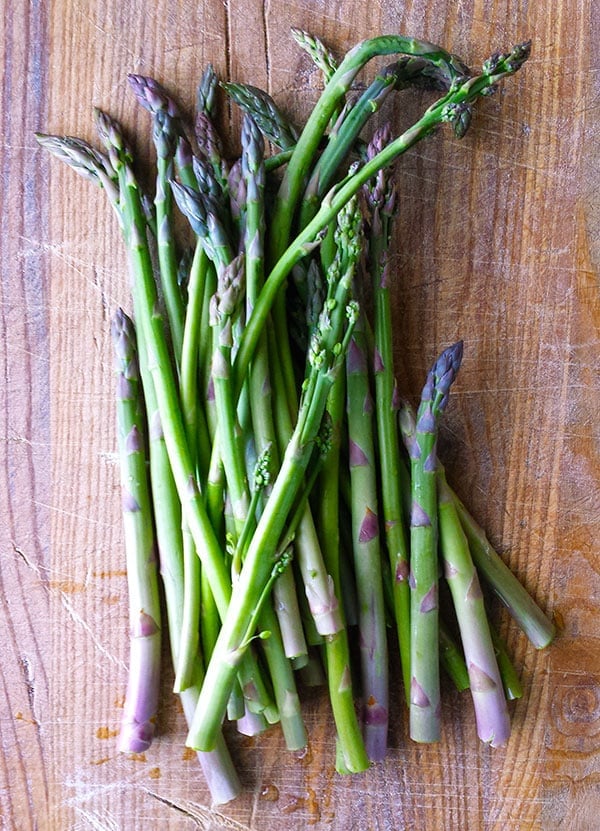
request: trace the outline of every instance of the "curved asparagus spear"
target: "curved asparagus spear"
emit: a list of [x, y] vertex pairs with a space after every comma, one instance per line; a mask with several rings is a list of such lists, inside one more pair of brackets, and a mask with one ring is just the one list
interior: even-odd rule
[[428, 43], [399, 35], [384, 35], [360, 43], [350, 50], [331, 77], [310, 116], [298, 140], [277, 196], [272, 219], [270, 262], [274, 264], [286, 248], [295, 210], [306, 175], [311, 165], [318, 146], [332, 115], [350, 87], [361, 68], [374, 56], [394, 54], [427, 55], [431, 60], [448, 66], [449, 70], [455, 69], [456, 77], [464, 77], [464, 65], [443, 49]]
[[[530, 43], [516, 45], [511, 52], [497, 55], [485, 62], [480, 74], [456, 84], [449, 92], [432, 105], [412, 127], [392, 141], [363, 166], [354, 171], [324, 198], [316, 215], [298, 234], [280, 254], [280, 250], [286, 244], [291, 216], [284, 217], [287, 201], [285, 194], [289, 184], [282, 188], [279, 210], [281, 214], [282, 230], [271, 223], [271, 239], [278, 250], [271, 252], [273, 264], [241, 338], [234, 366], [235, 388], [239, 390], [266, 319], [281, 288], [294, 265], [314, 248], [319, 236], [354, 194], [381, 169], [389, 164], [445, 121], [455, 126], [460, 125], [465, 110], [478, 98], [489, 93], [501, 79], [518, 71], [529, 55]], [[293, 164], [293, 155], [289, 167]]]
[[116, 358], [117, 374], [117, 420], [122, 489], [122, 503], [129, 599], [130, 631], [130, 657], [129, 678], [118, 745], [121, 752], [142, 752], [150, 746], [154, 733], [159, 691], [161, 634], [161, 621], [156, 554], [151, 503], [146, 462], [145, 439], [145, 418], [138, 366], [134, 327], [132, 322], [120, 308], [114, 316], [111, 328]]

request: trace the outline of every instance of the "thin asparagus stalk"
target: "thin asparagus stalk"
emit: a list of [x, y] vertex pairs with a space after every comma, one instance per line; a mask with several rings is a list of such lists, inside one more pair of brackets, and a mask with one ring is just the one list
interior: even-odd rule
[[[442, 123], [460, 124], [463, 112], [480, 96], [488, 94], [502, 78], [514, 74], [523, 64], [529, 55], [530, 45], [525, 43], [517, 46], [509, 53], [497, 55], [485, 62], [481, 74], [457, 83], [449, 92], [431, 106], [416, 123], [361, 167], [354, 171], [338, 186], [325, 197], [317, 214], [283, 251], [288, 238], [291, 219], [291, 203], [295, 204], [300, 184], [296, 183], [297, 171], [294, 175], [294, 186], [289, 182], [283, 182], [277, 206], [278, 225], [273, 217], [270, 237], [273, 247], [271, 256], [273, 265], [248, 321], [238, 349], [234, 367], [235, 388], [239, 390], [268, 313], [293, 266], [314, 248], [320, 234], [339, 213], [342, 208], [362, 186], [380, 170], [423, 138], [429, 135]], [[314, 116], [320, 126], [321, 118]], [[295, 160], [293, 155], [288, 170]], [[329, 97], [338, 98], [330, 92]], [[305, 164], [298, 165], [304, 169]]]
[[514, 700], [522, 697], [523, 691], [521, 683], [517, 673], [508, 654], [505, 643], [493, 625], [490, 622], [489, 627], [491, 636], [504, 690], [507, 700]]
[[453, 501], [469, 543], [470, 550], [475, 564], [482, 577], [504, 604], [517, 624], [527, 636], [536, 649], [543, 649], [551, 643], [556, 634], [556, 627], [547, 617], [524, 587], [494, 549], [488, 539], [485, 533], [473, 518], [457, 496], [453, 493]]
[[177, 277], [177, 260], [172, 228], [172, 196], [169, 182], [173, 175], [173, 162], [178, 132], [176, 122], [180, 114], [176, 104], [159, 83], [151, 78], [131, 73], [128, 78], [131, 87], [139, 103], [151, 113], [153, 121], [152, 135], [157, 154], [157, 166], [156, 191], [154, 203], [156, 212], [157, 240], [160, 279], [163, 292], [176, 363], [179, 365], [183, 341], [184, 315], [183, 303]]
[[[368, 769], [369, 763], [355, 708], [351, 674], [347, 627], [325, 640], [325, 657], [329, 689], [329, 697], [336, 726], [338, 751], [336, 756], [338, 772], [358, 772]], [[318, 528], [325, 564], [328, 572], [332, 577], [336, 597], [345, 598], [340, 570], [340, 548], [339, 479], [341, 434], [343, 415], [345, 407], [345, 379], [341, 373], [330, 392], [327, 408], [332, 424], [331, 448], [320, 475], [318, 491]]]
[[269, 637], [260, 642], [266, 658], [273, 684], [274, 693], [280, 717], [281, 726], [285, 739], [286, 745], [289, 750], [300, 750], [308, 744], [308, 738], [301, 712], [300, 703], [292, 666], [285, 652], [278, 620], [270, 603], [266, 602], [262, 607], [259, 619], [259, 624], [262, 629], [269, 632]]
[[482, 741], [494, 747], [507, 743], [510, 733], [510, 723], [505, 695], [487, 619], [483, 598], [477, 575], [469, 550], [468, 542], [464, 533], [442, 470], [438, 468], [438, 508], [440, 547], [446, 579], [452, 594], [468, 671], [477, 724], [478, 735]]
[[239, 428], [230, 380], [231, 374], [231, 352], [233, 345], [232, 320], [239, 310], [243, 288], [244, 270], [244, 255], [240, 255], [219, 272], [217, 290], [211, 301], [211, 324], [214, 328], [214, 347], [212, 373], [219, 430], [219, 447], [221, 452], [233, 515], [236, 538], [240, 534], [247, 516], [249, 507], [248, 490], [244, 460], [240, 442]]
[[[393, 361], [392, 317], [387, 262], [391, 222], [396, 199], [395, 188], [387, 170], [381, 170], [375, 179], [364, 190], [370, 211], [369, 246], [369, 267], [373, 283], [374, 311], [374, 335], [373, 356], [375, 384], [377, 434], [379, 445], [378, 462], [380, 470], [383, 516], [383, 526], [391, 571], [394, 612], [398, 637], [404, 687], [407, 704], [410, 700], [410, 593], [408, 584], [409, 562], [407, 530], [403, 512], [400, 471], [401, 462], [397, 425], [397, 412], [398, 408]], [[371, 158], [385, 146], [391, 138], [389, 128], [385, 126], [375, 133], [367, 152], [367, 158]]]
[[[200, 403], [197, 387], [198, 344], [200, 340], [201, 311], [208, 260], [202, 246], [197, 244], [190, 272], [181, 359], [180, 383], [181, 405], [190, 451], [196, 459], [197, 471], [202, 489], [206, 479], [210, 455], [210, 448], [205, 416]], [[184, 575], [183, 618], [178, 661], [176, 671], [174, 690], [179, 692], [191, 684], [199, 645], [199, 624], [201, 616], [201, 569], [193, 539], [184, 520], [183, 536], [184, 544]]]
[[161, 635], [161, 620], [154, 530], [145, 451], [145, 414], [143, 404], [133, 323], [122, 310], [118, 310], [111, 326], [117, 366], [117, 417], [122, 490], [122, 502], [129, 600], [130, 632], [130, 658], [129, 677], [118, 745], [120, 752], [144, 752], [150, 745], [154, 734], [159, 692]]
[[329, 391], [347, 348], [347, 342], [355, 319], [356, 309], [343, 304], [335, 310], [335, 326], [326, 326], [324, 322], [322, 331], [314, 338], [309, 370], [296, 426], [282, 461], [281, 468], [247, 551], [240, 575], [234, 586], [228, 613], [225, 617], [207, 672], [206, 681], [199, 699], [196, 715], [188, 736], [188, 744], [195, 748], [210, 749], [213, 745], [225, 708], [237, 666], [246, 649], [253, 632], [251, 627], [265, 597], [265, 590], [272, 578], [272, 561], [267, 552], [275, 550], [303, 484], [304, 475], [312, 454], [313, 444], [319, 431]]
[[327, 146], [319, 158], [314, 167], [303, 195], [300, 216], [300, 227], [304, 227], [316, 213], [320, 200], [328, 190], [338, 169], [370, 116], [377, 112], [387, 97], [395, 87], [400, 74], [400, 66], [398, 62], [383, 69], [348, 112], [333, 129], [329, 134]]
[[469, 688], [470, 684], [468, 673], [464, 658], [461, 652], [444, 623], [440, 618], [439, 623], [439, 639], [440, 661], [441, 665], [454, 683], [458, 691], [463, 691]]
[[428, 374], [421, 398], [413, 434], [405, 432], [404, 438], [411, 461], [412, 485], [410, 581], [411, 595], [411, 666], [410, 733], [412, 739], [418, 742], [436, 742], [440, 737], [439, 637], [438, 626], [438, 506], [436, 477], [437, 463], [436, 448], [437, 422], [447, 403], [449, 390], [459, 368], [462, 356], [462, 341], [443, 351]]
[[[245, 116], [242, 126], [242, 173], [246, 183], [246, 207], [244, 237], [246, 272], [246, 292], [247, 314], [251, 314], [252, 308], [264, 281], [264, 238], [265, 228], [264, 205], [265, 172], [264, 167], [264, 143], [256, 125], [250, 117]], [[268, 351], [268, 336], [266, 331], [259, 342], [250, 368], [248, 384], [254, 439], [258, 452], [270, 447], [270, 458], [274, 471], [279, 468], [279, 455], [273, 413]], [[279, 623], [286, 656], [298, 659], [304, 657], [308, 661], [308, 651], [301, 623], [294, 578], [292, 569], [286, 569], [273, 586], [273, 602]], [[265, 495], [271, 490], [267, 486]]]

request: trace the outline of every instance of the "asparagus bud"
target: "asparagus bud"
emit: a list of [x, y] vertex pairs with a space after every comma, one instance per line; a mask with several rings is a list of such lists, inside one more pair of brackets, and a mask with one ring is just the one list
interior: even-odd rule
[[237, 83], [221, 83], [229, 95], [246, 113], [252, 117], [267, 139], [282, 150], [293, 147], [297, 139], [297, 133], [284, 116], [268, 93], [254, 86]]

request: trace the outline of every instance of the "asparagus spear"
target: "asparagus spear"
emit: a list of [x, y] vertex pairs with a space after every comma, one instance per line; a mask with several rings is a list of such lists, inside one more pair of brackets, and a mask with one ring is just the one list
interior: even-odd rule
[[173, 175], [173, 161], [178, 133], [176, 121], [180, 115], [178, 108], [173, 100], [159, 83], [151, 78], [139, 75], [129, 74], [128, 80], [139, 103], [151, 113], [153, 121], [152, 135], [157, 154], [156, 194], [154, 202], [156, 214], [159, 271], [173, 345], [176, 364], [180, 363], [183, 339], [184, 310], [177, 272], [177, 261], [173, 235], [172, 218], [172, 197], [169, 181]]
[[283, 151], [294, 147], [298, 136], [295, 130], [282, 113], [268, 93], [254, 86], [245, 84], [223, 82], [222, 85], [230, 97], [251, 117], [268, 140]]
[[161, 622], [155, 542], [149, 485], [147, 476], [145, 442], [145, 416], [142, 397], [133, 324], [120, 308], [115, 315], [111, 326], [117, 366], [117, 417], [122, 490], [122, 503], [129, 598], [130, 632], [130, 663], [128, 684], [118, 745], [121, 752], [142, 752], [150, 746], [154, 733], [159, 691], [161, 634]]
[[411, 680], [410, 703], [410, 736], [417, 742], [438, 742], [440, 735], [440, 716], [438, 606], [438, 520], [436, 473], [437, 467], [436, 448], [437, 422], [447, 403], [449, 390], [459, 368], [462, 356], [462, 342], [459, 341], [441, 354], [428, 374], [421, 398], [413, 434], [405, 432], [404, 438], [411, 461], [412, 484], [410, 585], [411, 591]]
[[348, 351], [346, 367], [350, 473], [351, 477], [352, 536], [358, 601], [361, 668], [361, 683], [365, 744], [368, 756], [373, 761], [381, 761], [386, 755], [389, 701], [388, 656], [381, 565], [380, 536], [373, 428], [373, 403], [369, 386], [364, 328], [360, 315]]
[[445, 575], [452, 594], [470, 680], [470, 687], [474, 705], [479, 738], [494, 747], [507, 743], [510, 733], [510, 723], [504, 690], [496, 658], [478, 578], [469, 550], [468, 541], [461, 527], [454, 503], [442, 470], [438, 467], [438, 512], [440, 535], [440, 550], [444, 564]]
[[[296, 181], [298, 173], [293, 174], [294, 185], [286, 180], [282, 185], [275, 209], [278, 222], [272, 216], [270, 237], [272, 244], [271, 260], [273, 264], [241, 339], [234, 366], [235, 387], [239, 390], [250, 360], [270, 309], [293, 266], [313, 249], [321, 233], [359, 189], [380, 170], [423, 138], [429, 135], [442, 123], [460, 124], [465, 107], [469, 107], [480, 96], [488, 94], [502, 78], [513, 74], [526, 62], [530, 49], [529, 42], [515, 46], [511, 52], [494, 56], [484, 63], [482, 73], [467, 80], [459, 81], [445, 95], [432, 105], [414, 125], [390, 143], [361, 167], [356, 169], [324, 198], [316, 215], [283, 250], [289, 236], [289, 227], [300, 184]], [[315, 121], [315, 128], [321, 126], [321, 115], [315, 115], [316, 109], [308, 123]], [[308, 147], [303, 152], [312, 153], [314, 141], [307, 138]], [[327, 98], [337, 99], [339, 89], [329, 92]], [[324, 114], [330, 113], [330, 106], [323, 106]], [[374, 47], [370, 46], [360, 53], [362, 56]], [[392, 38], [387, 48], [398, 43]], [[304, 169], [308, 163], [303, 161], [298, 167]], [[293, 155], [287, 170], [295, 163]], [[444, 52], [439, 61], [447, 61]], [[356, 52], [351, 62], [358, 60]], [[325, 92], [334, 83], [332, 79]], [[298, 154], [299, 142], [294, 152]]]
[[[384, 168], [364, 189], [370, 211], [369, 266], [373, 283], [374, 309], [374, 333], [373, 356], [375, 383], [377, 433], [379, 444], [378, 462], [380, 469], [383, 515], [383, 524], [391, 572], [395, 619], [398, 637], [405, 694], [408, 705], [410, 688], [410, 595], [408, 583], [409, 561], [407, 530], [403, 512], [400, 470], [401, 466], [396, 414], [398, 407], [393, 362], [392, 320], [387, 260], [391, 220], [396, 200], [395, 188], [388, 172]], [[373, 158], [391, 139], [389, 127], [385, 126], [376, 132], [367, 150], [367, 158]]]
[[464, 658], [458, 646], [452, 637], [443, 620], [439, 620], [439, 639], [440, 663], [454, 683], [458, 691], [463, 691], [469, 688], [469, 677]]
[[270, 260], [274, 264], [285, 249], [292, 224], [295, 208], [299, 198], [305, 177], [312, 162], [319, 143], [333, 113], [348, 90], [359, 71], [370, 59], [378, 55], [401, 53], [412, 55], [426, 55], [433, 61], [444, 64], [452, 69], [456, 64], [456, 77], [462, 77], [463, 65], [458, 66], [453, 56], [436, 46], [401, 36], [389, 35], [364, 41], [349, 51], [330, 79], [311, 114], [298, 140], [278, 193], [273, 212]]
[[317, 67], [320, 69], [326, 82], [330, 81], [337, 68], [337, 62], [332, 54], [320, 39], [302, 30], [296, 28], [292, 28], [291, 33], [296, 43], [308, 53]]
[[489, 622], [489, 628], [504, 690], [507, 700], [511, 701], [522, 697], [523, 691], [521, 683], [517, 673], [508, 654], [506, 646], [502, 638], [493, 625]]
[[251, 541], [238, 579], [233, 588], [231, 602], [207, 671], [206, 681], [199, 699], [196, 715], [188, 736], [188, 745], [202, 749], [210, 749], [213, 745], [218, 727], [222, 718], [238, 663], [244, 654], [253, 633], [252, 629], [272, 573], [272, 562], [269, 552], [276, 551], [288, 517], [301, 490], [304, 477], [320, 427], [329, 391], [347, 348], [347, 343], [357, 312], [352, 306], [344, 313], [346, 303], [343, 296], [335, 309], [334, 326], [324, 319], [321, 331], [313, 340], [309, 367], [296, 426], [283, 458], [281, 468]]
[[556, 634], [556, 628], [540, 608], [535, 601], [494, 549], [483, 530], [469, 513], [456, 494], [453, 494], [453, 500], [463, 529], [467, 537], [472, 557], [482, 577], [508, 609], [513, 618], [537, 650], [544, 648], [551, 643]]
[[[264, 143], [256, 125], [250, 116], [245, 116], [242, 126], [242, 174], [246, 184], [246, 204], [244, 236], [246, 271], [246, 293], [247, 315], [251, 314], [253, 305], [264, 281], [264, 241], [265, 227], [264, 204], [265, 175], [264, 162]], [[273, 471], [279, 469], [279, 454], [277, 446], [277, 435], [273, 415], [273, 399], [270, 375], [267, 331], [258, 344], [250, 369], [248, 383], [254, 442], [259, 453], [268, 448]], [[286, 656], [297, 659], [296, 666], [303, 659], [308, 660], [308, 651], [301, 623], [294, 577], [292, 569], [285, 569], [273, 586], [273, 602], [281, 630]], [[268, 496], [270, 489], [268, 485], [263, 493]]]

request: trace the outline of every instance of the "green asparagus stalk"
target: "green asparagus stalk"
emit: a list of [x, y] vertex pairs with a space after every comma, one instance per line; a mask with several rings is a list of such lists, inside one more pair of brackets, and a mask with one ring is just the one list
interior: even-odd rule
[[210, 749], [213, 745], [221, 719], [224, 713], [236, 669], [253, 635], [252, 626], [263, 602], [265, 589], [272, 578], [273, 564], [267, 552], [276, 551], [288, 517], [300, 492], [315, 440], [319, 432], [328, 394], [344, 356], [356, 313], [355, 307], [349, 307], [344, 315], [345, 302], [335, 309], [335, 325], [323, 324], [322, 330], [313, 340], [309, 367], [296, 426], [282, 461], [281, 468], [247, 551], [240, 575], [233, 588], [231, 602], [208, 668], [206, 679], [192, 726], [188, 735], [188, 744], [195, 748]]
[[[347, 621], [346, 626], [337, 633], [327, 638], [325, 642], [325, 654], [329, 691], [329, 696], [337, 732], [337, 772], [358, 772], [368, 769], [369, 762], [356, 713], [351, 676]], [[340, 534], [339, 487], [340, 452], [342, 423], [345, 406], [345, 378], [341, 373], [330, 392], [327, 408], [332, 424], [331, 447], [318, 482], [318, 528], [326, 569], [332, 577], [335, 595], [340, 598], [345, 598], [340, 567]]]
[[[246, 270], [246, 292], [247, 314], [251, 314], [253, 305], [264, 281], [264, 241], [265, 227], [264, 204], [265, 175], [264, 162], [264, 143], [257, 127], [251, 117], [245, 116], [242, 126], [242, 172], [246, 185], [246, 204], [244, 238]], [[268, 350], [268, 336], [265, 332], [258, 344], [250, 367], [248, 384], [254, 441], [259, 453], [268, 448], [273, 471], [279, 468], [279, 454], [277, 446], [277, 435], [273, 415], [273, 402]], [[285, 652], [288, 657], [297, 659], [296, 666], [303, 658], [308, 661], [308, 651], [301, 623], [294, 577], [292, 569], [285, 569], [273, 586], [273, 602], [279, 623]], [[268, 496], [270, 489], [268, 485], [263, 492]]]
[[153, 121], [153, 139], [157, 154], [156, 194], [154, 202], [156, 214], [159, 271], [173, 345], [176, 363], [180, 362], [183, 340], [184, 313], [182, 297], [178, 281], [176, 252], [173, 237], [172, 196], [169, 182], [173, 176], [173, 162], [178, 134], [176, 122], [180, 115], [178, 108], [172, 99], [158, 82], [151, 78], [131, 73], [128, 78], [131, 87], [139, 103], [151, 113]]
[[[376, 173], [446, 121], [456, 128], [461, 125], [463, 112], [478, 98], [489, 93], [501, 79], [517, 72], [529, 56], [530, 44], [526, 43], [517, 46], [509, 53], [495, 55], [485, 62], [481, 74], [456, 83], [449, 92], [432, 105], [414, 125], [390, 143], [361, 167], [354, 171], [324, 198], [316, 215], [283, 250], [289, 235], [289, 226], [303, 176], [298, 172], [309, 164], [303, 158], [303, 153], [314, 153], [314, 140], [307, 138], [300, 151], [300, 140], [288, 166], [288, 170], [295, 164], [295, 155], [299, 153], [298, 169], [282, 185], [272, 221], [270, 237], [273, 248], [271, 258], [273, 265], [248, 321], [240, 343], [234, 366], [235, 389], [241, 389], [241, 383], [270, 309], [293, 266], [318, 244], [319, 235], [339, 213], [342, 208]], [[326, 104], [316, 108], [303, 133], [307, 132], [310, 123], [315, 130], [322, 126], [323, 116], [330, 112], [329, 99], [338, 100], [338, 86], [326, 93], [335, 80], [331, 80], [323, 95], [327, 94]], [[369, 46], [350, 53], [352, 65], [374, 46]], [[398, 43], [392, 36], [387, 48]], [[440, 52], [440, 61], [450, 61]]]
[[161, 622], [155, 540], [145, 450], [145, 415], [142, 397], [133, 322], [119, 309], [112, 322], [112, 333], [117, 365], [117, 418], [122, 489], [122, 505], [127, 566], [130, 624], [130, 657], [129, 678], [118, 745], [121, 752], [143, 752], [150, 746], [154, 733], [159, 691], [161, 635]]
[[[202, 247], [197, 244], [190, 272], [181, 358], [180, 383], [181, 405], [186, 432], [191, 452], [196, 461], [196, 467], [202, 490], [205, 485], [210, 457], [210, 448], [206, 419], [198, 393], [198, 359], [200, 336], [201, 311], [207, 270], [209, 266], [208, 259]], [[200, 641], [199, 636], [199, 626], [201, 615], [201, 569], [193, 539], [184, 519], [183, 537], [184, 543], [184, 575], [183, 618], [174, 688], [177, 693], [191, 684]]]
[[217, 291], [211, 302], [211, 324], [214, 328], [214, 347], [212, 373], [219, 430], [219, 447], [221, 452], [233, 515], [236, 537], [240, 534], [248, 513], [248, 486], [242, 449], [240, 443], [240, 434], [231, 385], [231, 352], [233, 345], [233, 318], [239, 310], [244, 278], [244, 255], [239, 255], [226, 267], [222, 268], [218, 276]]
[[454, 683], [459, 692], [468, 689], [470, 684], [468, 672], [463, 655], [443, 621], [441, 618], [439, 624], [439, 639], [440, 661], [441, 665]]
[[[373, 366], [375, 378], [375, 408], [379, 446], [378, 461], [380, 473], [385, 540], [390, 564], [395, 617], [406, 700], [410, 702], [410, 593], [408, 584], [409, 562], [407, 531], [403, 512], [400, 471], [401, 464], [397, 424], [397, 412], [398, 406], [393, 361], [392, 319], [387, 261], [391, 221], [396, 200], [395, 187], [386, 170], [381, 170], [375, 179], [364, 188], [369, 211], [369, 264], [373, 285], [374, 309], [374, 323]], [[373, 158], [391, 139], [389, 128], [385, 126], [375, 133], [367, 152], [367, 158]]]
[[482, 577], [504, 604], [515, 621], [537, 649], [546, 648], [556, 636], [556, 628], [540, 608], [535, 601], [494, 549], [483, 530], [473, 518], [458, 497], [453, 493], [453, 501], [469, 543], [470, 550], [475, 564]]
[[316, 213], [320, 200], [327, 192], [338, 169], [354, 144], [360, 132], [370, 117], [379, 110], [385, 100], [397, 84], [401, 70], [400, 63], [398, 62], [383, 69], [344, 117], [339, 119], [340, 123], [334, 126], [328, 137], [328, 144], [316, 163], [303, 194], [300, 218], [300, 227], [304, 227]]
[[439, 639], [438, 620], [438, 509], [436, 473], [437, 469], [436, 442], [438, 420], [446, 405], [450, 387], [459, 368], [462, 356], [462, 341], [443, 351], [428, 374], [422, 394], [413, 435], [405, 434], [405, 442], [411, 461], [412, 486], [410, 583], [411, 593], [411, 680], [410, 703], [410, 735], [413, 740], [426, 743], [438, 741], [440, 736]]
[[490, 623], [489, 628], [504, 690], [507, 700], [511, 701], [522, 697], [523, 691], [520, 680], [507, 651], [506, 645], [494, 626]]

